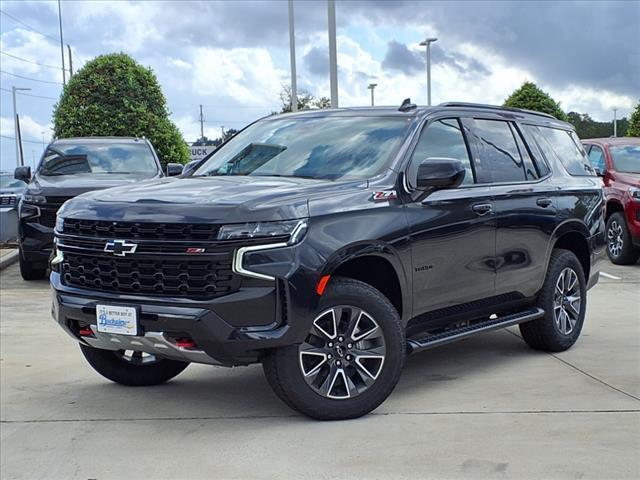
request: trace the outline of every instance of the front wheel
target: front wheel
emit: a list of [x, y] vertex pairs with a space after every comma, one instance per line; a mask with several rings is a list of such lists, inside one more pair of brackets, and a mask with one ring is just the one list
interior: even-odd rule
[[80, 344], [81, 351], [88, 362], [96, 371], [104, 377], [114, 382], [129, 386], [150, 386], [165, 383], [183, 371], [190, 363], [163, 358], [137, 351], [123, 350], [118, 351], [99, 349]]
[[303, 344], [277, 349], [264, 359], [263, 366], [268, 381], [276, 393], [286, 404], [304, 414], [320, 420], [334, 420], [360, 417], [375, 409], [389, 396], [399, 379], [404, 362], [406, 349], [404, 331], [397, 311], [386, 297], [368, 284], [352, 279], [336, 278], [331, 283], [323, 296], [317, 313]]
[[606, 229], [607, 233], [607, 251], [609, 258], [614, 264], [623, 265], [630, 265], [635, 264], [640, 257], [640, 249], [634, 248], [627, 226], [623, 212], [614, 212], [607, 221]]

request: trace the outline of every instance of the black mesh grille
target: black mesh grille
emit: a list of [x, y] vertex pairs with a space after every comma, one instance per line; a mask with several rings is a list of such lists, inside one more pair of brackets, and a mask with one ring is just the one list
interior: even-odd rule
[[11, 206], [16, 205], [17, 201], [17, 199], [15, 195], [3, 195], [1, 196], [0, 197], [0, 205], [5, 206]]
[[212, 298], [239, 289], [240, 278], [231, 272], [231, 255], [222, 259], [201, 258], [196, 260], [188, 258], [173, 259], [155, 258], [119, 258], [107, 256], [85, 255], [65, 252], [61, 270], [63, 281], [66, 285], [95, 290], [109, 291], [128, 294], [165, 295], [194, 298]]
[[56, 216], [58, 208], [40, 207], [40, 215], [38, 218], [38, 222], [42, 225], [46, 226], [50, 228], [54, 228], [56, 221]]
[[64, 234], [88, 237], [163, 240], [216, 241], [219, 226], [210, 224], [159, 223], [118, 222], [70, 219], [64, 219]]

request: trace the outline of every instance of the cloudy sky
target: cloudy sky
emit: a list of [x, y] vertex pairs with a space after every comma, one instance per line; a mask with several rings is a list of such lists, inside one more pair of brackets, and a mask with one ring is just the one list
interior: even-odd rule
[[[534, 81], [558, 100], [565, 111], [587, 112], [600, 121], [610, 120], [615, 106], [620, 117], [628, 114], [640, 97], [640, 50], [637, 45], [640, 28], [640, 1], [577, 2], [523, 1], [477, 2], [360, 1], [338, 1], [336, 6], [340, 107], [369, 104], [368, 83], [376, 82], [376, 104], [398, 105], [406, 96], [419, 103], [426, 103], [426, 81], [424, 51], [418, 44], [426, 36], [439, 38], [432, 51], [432, 103], [456, 100], [499, 104], [525, 80]], [[142, 1], [62, 1], [64, 41], [72, 47], [74, 70], [98, 54], [123, 50], [156, 72], [167, 98], [172, 117], [189, 142], [199, 137], [198, 106], [204, 104], [205, 134], [210, 137], [220, 136], [220, 127], [237, 128], [280, 107], [278, 93], [290, 77], [287, 7], [286, 1], [233, 1]], [[51, 137], [51, 111], [61, 91], [57, 1], [4, 1], [0, 2], [1, 120], [1, 170], [12, 170], [15, 165], [11, 96], [11, 86], [32, 88], [18, 99], [27, 162], [33, 163], [42, 153], [42, 141]], [[318, 96], [329, 96], [327, 18], [326, 1], [295, 1], [298, 85]]]

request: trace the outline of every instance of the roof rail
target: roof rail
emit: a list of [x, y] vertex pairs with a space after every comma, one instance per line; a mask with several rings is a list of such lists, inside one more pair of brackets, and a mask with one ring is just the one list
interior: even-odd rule
[[439, 104], [439, 106], [444, 107], [466, 107], [477, 108], [492, 109], [505, 110], [515, 112], [531, 114], [545, 117], [550, 118], [556, 120], [556, 118], [549, 114], [532, 110], [509, 107], [498, 106], [486, 104], [471, 103], [465, 102], [447, 102]]

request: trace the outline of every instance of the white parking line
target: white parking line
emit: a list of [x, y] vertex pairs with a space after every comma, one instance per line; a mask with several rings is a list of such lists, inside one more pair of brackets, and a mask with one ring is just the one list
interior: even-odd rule
[[612, 279], [615, 280], [621, 280], [621, 278], [607, 273], [605, 272], [600, 272], [600, 275], [606, 278]]

